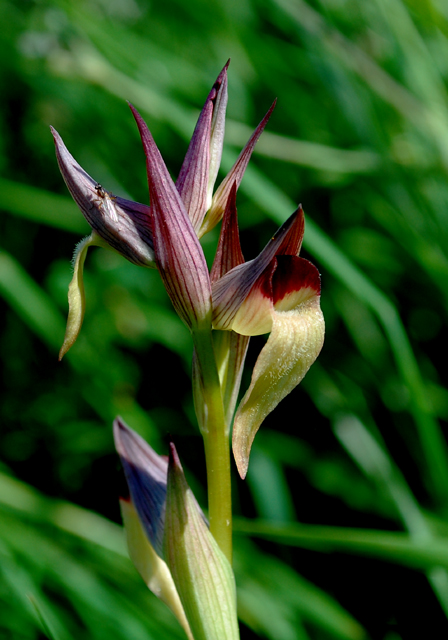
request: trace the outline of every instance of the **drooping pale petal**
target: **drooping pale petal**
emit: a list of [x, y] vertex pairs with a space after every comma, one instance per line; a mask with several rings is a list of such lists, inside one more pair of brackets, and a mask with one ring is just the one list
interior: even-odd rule
[[[212, 289], [213, 305], [213, 325], [215, 329], [227, 330], [234, 329], [233, 324], [238, 311], [256, 283], [268, 267], [276, 255], [283, 255], [294, 247], [296, 256], [300, 248], [304, 225], [302, 210], [300, 206], [280, 228], [259, 255], [253, 260], [237, 266], [213, 283]], [[256, 335], [270, 330], [269, 303], [263, 311], [263, 321], [268, 328], [262, 327], [260, 330], [260, 317], [256, 321], [253, 334], [249, 329], [244, 331], [244, 335]], [[263, 294], [264, 280], [257, 283]], [[257, 297], [258, 302], [262, 305], [262, 297]]]
[[230, 564], [221, 551], [198, 510], [196, 501], [185, 479], [174, 445], [171, 445], [167, 497], [164, 549], [166, 560], [181, 600], [184, 610], [195, 640], [237, 640], [239, 635], [236, 611], [236, 593], [233, 573]]
[[227, 63], [214, 84], [200, 115], [176, 183], [176, 187], [181, 197], [196, 234], [201, 226], [204, 217], [210, 205], [214, 185], [219, 167], [222, 151], [224, 132], [224, 125], [227, 100]]
[[149, 188], [151, 201], [151, 228], [157, 265], [166, 289], [179, 316], [191, 330], [210, 326], [211, 302], [211, 291], [209, 275], [204, 255], [181, 198], [170, 176], [163, 160], [146, 124], [134, 107], [130, 105], [139, 129], [146, 157]]
[[166, 456], [160, 456], [135, 432], [126, 425], [119, 416], [114, 422], [114, 437], [116, 449], [120, 457], [132, 501], [135, 507], [147, 538], [158, 555], [163, 558], [163, 531], [165, 519], [166, 491], [167, 483], [168, 461]]
[[54, 138], [58, 164], [65, 182], [72, 196], [92, 229], [105, 241], [105, 245], [117, 251], [130, 261], [139, 266], [155, 267], [152, 236], [150, 230], [149, 207], [114, 195], [102, 188], [76, 161], [67, 149], [60, 136], [53, 127], [50, 127]]
[[91, 235], [85, 238], [77, 245], [73, 259], [73, 276], [69, 286], [68, 296], [69, 310], [64, 341], [59, 353], [59, 362], [75, 342], [79, 334], [82, 324], [85, 312], [85, 295], [83, 279], [83, 267], [89, 246], [105, 246], [104, 242], [94, 230]]
[[153, 549], [143, 529], [133, 502], [129, 499], [120, 499], [120, 506], [125, 529], [128, 549], [131, 560], [150, 590], [168, 606], [174, 614], [183, 628], [189, 640], [194, 640], [172, 577], [167, 565]]
[[[313, 290], [311, 283], [316, 281], [315, 267], [308, 262], [309, 268], [305, 267], [307, 274], [302, 290], [298, 288], [289, 295], [284, 295], [282, 299], [278, 299], [272, 310], [272, 328], [267, 342], [260, 354], [254, 367], [250, 387], [241, 401], [235, 418], [233, 430], [233, 452], [240, 475], [244, 478], [248, 469], [250, 451], [254, 437], [265, 417], [276, 407], [278, 403], [298, 385], [319, 354], [324, 341], [324, 320], [320, 305], [320, 288]], [[285, 298], [289, 298], [289, 302], [298, 302], [297, 306], [286, 310], [276, 310], [283, 307], [282, 302]], [[303, 260], [300, 268], [308, 261]]]
[[243, 149], [234, 165], [217, 190], [212, 199], [211, 205], [198, 234], [200, 238], [216, 226], [223, 216], [233, 183], [236, 182], [237, 188], [240, 184], [256, 143], [264, 129], [275, 107], [276, 102], [275, 100], [271, 107], [256, 129]]

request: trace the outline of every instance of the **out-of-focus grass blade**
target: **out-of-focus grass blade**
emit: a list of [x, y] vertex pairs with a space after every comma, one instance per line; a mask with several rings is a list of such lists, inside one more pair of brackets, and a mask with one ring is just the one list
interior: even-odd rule
[[251, 455], [251, 473], [247, 479], [249, 485], [257, 508], [257, 513], [262, 519], [280, 522], [285, 522], [295, 520], [295, 511], [289, 488], [281, 466], [278, 461], [268, 455], [261, 449], [255, 445], [252, 450]]
[[277, 11], [280, 6], [300, 31], [304, 29], [308, 31], [325, 51], [325, 57], [332, 61], [335, 56], [345, 68], [356, 73], [363, 81], [367, 83], [371, 90], [396, 109], [405, 119], [410, 121], [418, 128], [427, 127], [432, 135], [432, 142], [437, 148], [444, 165], [448, 165], [448, 131], [445, 114], [440, 112], [437, 105], [422, 102], [388, 73], [370, 56], [332, 25], [327, 24], [324, 17], [302, 0], [276, 0], [275, 6]]
[[65, 324], [62, 316], [46, 292], [34, 281], [17, 261], [6, 252], [0, 250], [0, 293], [17, 313], [47, 345], [57, 351], [64, 336]]
[[261, 584], [253, 581], [247, 583], [239, 584], [237, 592], [238, 600], [238, 616], [245, 624], [262, 637], [266, 637], [270, 640], [311, 640], [297, 615], [293, 616], [290, 607], [284, 602], [272, 591], [265, 589]]
[[[89, 82], [94, 82], [108, 92], [125, 100], [129, 100], [160, 121], [165, 121], [186, 140], [190, 138], [194, 125], [196, 114], [182, 106], [173, 96], [165, 95], [165, 91], [157, 83], [156, 77], [151, 79], [151, 84], [142, 82], [141, 73], [138, 80], [124, 74], [106, 59], [99, 51], [85, 47], [75, 47], [66, 58], [58, 56], [51, 59], [53, 70], [60, 75], [68, 76], [74, 72]], [[297, 140], [265, 132], [255, 148], [255, 153], [323, 171], [354, 174], [375, 172], [381, 164], [380, 156], [373, 151], [361, 149], [357, 150], [345, 150], [307, 141]], [[226, 123], [226, 142], [242, 147], [253, 133], [253, 129], [243, 124], [228, 119]], [[99, 23], [94, 24], [83, 15], [75, 11], [76, 20], [85, 25], [96, 39], [109, 41], [111, 37]], [[118, 38], [113, 38], [115, 44]]]
[[[395, 505], [407, 530], [409, 531], [411, 539], [417, 542], [425, 541], [430, 543], [434, 536], [426, 519], [405, 480], [392, 459], [377, 440], [370, 433], [356, 416], [346, 416], [338, 417], [334, 426], [337, 436], [357, 463], [370, 478], [379, 486], [383, 493], [387, 494]], [[428, 577], [446, 613], [448, 614], [448, 575], [446, 569], [436, 567], [428, 572]]]
[[[239, 592], [242, 596], [243, 607], [248, 609], [247, 615], [260, 609], [267, 608], [257, 614], [266, 634], [272, 629], [265, 613], [276, 609], [283, 623], [277, 637], [275, 630], [267, 636], [275, 640], [306, 636], [302, 623], [315, 627], [335, 638], [342, 640], [360, 640], [366, 636], [365, 631], [342, 606], [314, 585], [293, 571], [282, 561], [272, 556], [260, 552], [247, 540], [237, 539], [235, 550], [235, 567]], [[298, 628], [299, 636], [291, 635], [291, 625]], [[253, 600], [257, 597], [258, 603]]]
[[[254, 150], [255, 154], [273, 158], [301, 166], [332, 173], [366, 174], [371, 173], [379, 169], [381, 165], [381, 155], [367, 149], [347, 150], [307, 141], [295, 139], [264, 131]], [[254, 131], [247, 125], [228, 120], [226, 128], [226, 143], [242, 147]]]
[[[44, 612], [43, 608], [42, 603], [39, 602], [35, 596], [30, 595], [29, 599], [36, 613], [38, 619], [42, 628], [42, 630], [49, 640], [63, 640], [62, 636], [56, 633], [53, 627], [48, 618], [48, 613]], [[68, 635], [64, 633], [64, 638], [68, 638]]]
[[11, 214], [26, 218], [36, 223], [43, 224], [78, 234], [85, 234], [88, 230], [88, 226], [76, 206], [70, 198], [48, 192], [38, 188], [0, 178], [1, 208]]
[[124, 533], [122, 528], [97, 514], [69, 503], [50, 499], [27, 484], [0, 472], [0, 505], [28, 516], [36, 522], [44, 523], [49, 522], [55, 526], [67, 532], [80, 537], [87, 541], [98, 545], [114, 553], [127, 557], [127, 553], [124, 538]]
[[387, 495], [400, 515], [402, 522], [413, 538], [420, 540], [424, 538], [432, 539], [432, 533], [425, 517], [405, 480], [390, 456], [355, 415], [339, 415], [335, 421], [334, 427], [336, 435], [357, 464], [363, 471], [380, 489], [382, 493]]
[[234, 523], [235, 532], [271, 540], [288, 545], [311, 549], [328, 553], [337, 551], [369, 556], [415, 568], [426, 570], [441, 566], [448, 569], [448, 541], [444, 538], [434, 537], [430, 540], [418, 541], [411, 539], [410, 535], [400, 532], [388, 532], [377, 530], [367, 530], [295, 524], [278, 524], [235, 518]]
[[429, 50], [425, 41], [414, 24], [413, 19], [419, 19], [419, 14], [423, 7], [417, 6], [412, 17], [408, 8], [399, 0], [375, 0], [383, 18], [394, 37], [394, 42], [398, 44], [405, 59], [401, 64], [402, 69], [406, 69], [407, 80], [413, 91], [425, 102], [429, 105], [434, 105], [438, 110], [445, 111], [445, 119], [447, 115], [445, 102], [446, 98], [446, 92], [438, 67]]

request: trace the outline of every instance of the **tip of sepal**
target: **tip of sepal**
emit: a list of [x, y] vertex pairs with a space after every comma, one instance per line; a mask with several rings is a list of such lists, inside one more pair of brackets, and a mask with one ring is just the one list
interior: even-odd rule
[[180, 474], [181, 477], [183, 477], [183, 469], [174, 442], [170, 441], [169, 444], [169, 468], [172, 472]]

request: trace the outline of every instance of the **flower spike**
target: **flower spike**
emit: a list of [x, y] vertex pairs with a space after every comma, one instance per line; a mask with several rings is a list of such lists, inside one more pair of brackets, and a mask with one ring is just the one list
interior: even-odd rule
[[160, 153], [145, 122], [135, 108], [130, 106], [139, 129], [147, 161], [147, 170], [151, 204], [151, 228], [157, 265], [166, 289], [179, 316], [191, 330], [210, 326], [211, 302], [211, 291], [209, 275], [204, 255], [181, 198], [170, 176]]
[[235, 583], [230, 565], [210, 532], [205, 518], [187, 483], [174, 445], [170, 444], [170, 459], [157, 455], [144, 440], [117, 418], [114, 423], [114, 435], [116, 447], [124, 469], [129, 491], [129, 497], [121, 499], [121, 509], [126, 531], [130, 556], [149, 588], [170, 607], [184, 628], [190, 640], [214, 640], [219, 637], [234, 640], [239, 639], [236, 611]]
[[162, 557], [163, 533], [165, 514], [166, 488], [168, 465], [168, 457], [158, 455], [140, 436], [126, 425], [119, 416], [114, 422], [114, 437], [116, 449], [120, 457], [131, 497], [147, 537], [158, 555]]

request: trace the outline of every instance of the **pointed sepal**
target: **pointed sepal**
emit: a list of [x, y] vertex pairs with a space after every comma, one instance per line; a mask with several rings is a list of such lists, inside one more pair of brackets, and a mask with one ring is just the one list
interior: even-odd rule
[[124, 470], [128, 491], [125, 497], [120, 498], [120, 505], [130, 558], [150, 590], [169, 606], [184, 629], [189, 640], [194, 640], [182, 605], [169, 569], [163, 557], [163, 532], [165, 521], [165, 511], [167, 487], [168, 460], [166, 456], [160, 456], [135, 432], [118, 416], [114, 422], [114, 442]]
[[130, 106], [139, 129], [146, 157], [149, 189], [151, 201], [151, 228], [157, 265], [166, 289], [176, 311], [180, 317], [191, 330], [209, 327], [211, 314], [211, 289], [209, 275], [205, 257], [182, 200], [170, 176], [162, 157], [146, 124], [135, 108]]
[[197, 503], [187, 483], [179, 460], [174, 445], [171, 445], [168, 481], [164, 546], [165, 559], [169, 567], [195, 640], [237, 640], [239, 636], [236, 609], [236, 596], [234, 578], [230, 564], [219, 548], [198, 508]]
[[147, 538], [158, 555], [163, 558], [163, 532], [165, 517], [166, 493], [168, 465], [168, 457], [158, 455], [138, 434], [127, 426], [121, 418], [117, 417], [114, 422], [114, 438], [116, 450], [120, 457], [130, 495]]
[[209, 94], [200, 115], [176, 183], [176, 187], [180, 194], [196, 234], [200, 228], [205, 215], [211, 204], [214, 184], [217, 176], [221, 159], [224, 135], [225, 116], [227, 101], [227, 74], [228, 62], [220, 73]]
[[244, 147], [232, 168], [218, 188], [213, 196], [210, 208], [199, 231], [199, 237], [203, 236], [215, 227], [223, 217], [232, 186], [235, 182], [238, 188], [241, 182], [255, 146], [269, 119], [275, 107], [276, 101], [274, 102]]
[[66, 184], [72, 196], [89, 224], [92, 228], [104, 242], [104, 246], [114, 249], [134, 264], [141, 266], [155, 267], [152, 237], [150, 231], [149, 206], [121, 198], [106, 190], [98, 183], [80, 166], [69, 152], [56, 130], [50, 126], [54, 139], [57, 159], [60, 170]]

